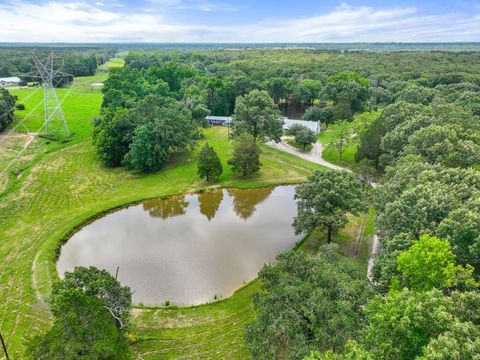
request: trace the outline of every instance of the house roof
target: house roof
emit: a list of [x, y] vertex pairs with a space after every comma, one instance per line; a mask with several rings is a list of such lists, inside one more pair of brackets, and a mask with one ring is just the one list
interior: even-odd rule
[[312, 131], [317, 134], [320, 132], [320, 128], [319, 123], [315, 121], [297, 120], [285, 118], [282, 120], [284, 120], [283, 129], [288, 129], [295, 124], [298, 124], [303, 126], [306, 127]]
[[[298, 120], [283, 118], [283, 129], [286, 130], [290, 128], [291, 126], [295, 124], [299, 124], [306, 127], [312, 131], [317, 135], [320, 131], [320, 127], [319, 122], [312, 121]], [[232, 117], [222, 116], [213, 116], [211, 115], [204, 118], [208, 121], [213, 121], [229, 123], [232, 121]]]
[[214, 116], [208, 115], [210, 116], [206, 116], [206, 120], [219, 121], [230, 121], [231, 119], [231, 117], [221, 116]]

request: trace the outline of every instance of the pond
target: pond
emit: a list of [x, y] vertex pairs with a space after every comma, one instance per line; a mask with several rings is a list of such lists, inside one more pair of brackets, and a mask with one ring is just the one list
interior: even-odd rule
[[296, 204], [294, 200], [295, 186], [280, 186], [272, 188], [242, 190], [234, 189], [221, 189], [148, 201], [111, 213], [87, 225], [73, 235], [63, 247], [57, 265], [57, 270], [62, 278], [65, 271], [72, 271], [75, 266], [94, 266], [105, 269], [114, 275], [119, 266], [118, 280], [132, 288], [134, 302], [149, 305], [163, 305], [167, 300], [173, 305], [195, 305], [230, 296], [236, 290], [256, 277], [263, 264], [272, 262], [278, 254], [292, 247], [300, 239], [295, 234], [291, 225], [296, 214]]

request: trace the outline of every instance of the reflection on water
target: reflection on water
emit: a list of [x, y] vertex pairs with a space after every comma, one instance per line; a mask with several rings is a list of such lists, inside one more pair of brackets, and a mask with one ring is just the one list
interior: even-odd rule
[[158, 199], [148, 200], [143, 203], [144, 210], [148, 211], [152, 217], [159, 217], [165, 219], [181, 215], [184, 215], [188, 206], [188, 203], [185, 199], [185, 194], [180, 196], [173, 196], [166, 199]]
[[134, 301], [154, 305], [163, 305], [167, 300], [176, 305], [191, 305], [212, 301], [215, 296], [225, 297], [230, 295], [247, 281], [254, 279], [263, 264], [273, 261], [278, 253], [289, 249], [298, 239], [291, 226], [296, 210], [293, 186], [283, 186], [275, 188], [248, 190], [215, 190], [191, 195], [177, 196], [162, 200], [151, 200], [110, 214], [86, 226], [77, 233], [63, 246], [57, 266], [60, 275], [76, 266], [94, 266], [105, 269], [113, 274], [119, 265], [119, 280], [132, 288]]
[[219, 189], [214, 189], [216, 190], [211, 190], [200, 193], [198, 196], [199, 205], [201, 214], [205, 215], [209, 221], [213, 219], [223, 199], [223, 190]]
[[228, 194], [233, 197], [233, 206], [235, 213], [243, 219], [247, 219], [255, 212], [256, 206], [268, 198], [272, 192], [274, 188], [268, 187], [269, 188], [253, 189], [242, 190], [236, 189], [228, 189]]

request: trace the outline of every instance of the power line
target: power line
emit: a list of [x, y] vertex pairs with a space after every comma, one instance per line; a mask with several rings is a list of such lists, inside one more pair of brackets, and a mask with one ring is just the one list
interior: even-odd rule
[[[65, 77], [73, 77], [73, 75], [62, 72], [63, 64], [59, 69], [54, 69], [54, 65], [55, 59], [52, 51], [48, 56], [45, 63], [41, 62], [34, 52], [32, 56], [33, 61], [37, 69], [37, 73], [24, 75], [33, 78], [37, 78], [42, 79], [44, 91], [44, 109], [45, 135], [48, 137], [68, 139], [70, 136], [70, 131], [66, 122], [54, 85], [58, 85], [59, 81]], [[16, 124], [14, 128], [10, 130], [9, 134], [13, 132], [25, 122], [26, 118], [30, 116], [32, 112], [36, 110], [38, 106], [36, 106], [23, 120]], [[15, 109], [15, 105], [0, 116], [0, 117], [9, 116]], [[23, 101], [27, 100], [37, 92], [39, 88], [26, 97]], [[6, 140], [7, 136], [3, 139], [0, 139], [0, 143]]]
[[[47, 122], [46, 120], [39, 129], [34, 133], [33, 137], [27, 145], [20, 151], [18, 153], [7, 165], [0, 174], [0, 179], [4, 177], [7, 173], [8, 171], [19, 158], [23, 155], [35, 138], [42, 130], [45, 126]], [[73, 89], [72, 85], [69, 89], [58, 104], [58, 107], [60, 107]]]
[[73, 75], [64, 73], [60, 71], [63, 66], [58, 69], [54, 70], [54, 56], [52, 52], [48, 56], [45, 63], [41, 62], [37, 56], [33, 53], [33, 61], [37, 69], [37, 74], [33, 76], [42, 79], [44, 90], [44, 106], [45, 128], [45, 135], [48, 137], [69, 139], [70, 135], [70, 131], [67, 124], [53, 83], [60, 78], [65, 77], [73, 77]]

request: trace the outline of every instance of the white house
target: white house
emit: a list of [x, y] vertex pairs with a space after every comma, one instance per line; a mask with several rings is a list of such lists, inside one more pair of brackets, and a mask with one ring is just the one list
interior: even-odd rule
[[20, 84], [21, 80], [20, 78], [16, 77], [7, 77], [3, 78], [0, 78], [0, 86], [4, 87], [7, 86], [17, 86]]
[[319, 134], [321, 130], [320, 123], [319, 121], [296, 120], [287, 118], [284, 118], [283, 130], [285, 131], [291, 128], [294, 124], [298, 124], [303, 126], [309, 129], [317, 135]]
[[[283, 130], [285, 131], [295, 124], [298, 124], [306, 127], [312, 131], [317, 135], [320, 133], [320, 122], [301, 120], [296, 120], [287, 118], [283, 118], [284, 123], [283, 124]], [[214, 125], [228, 126], [231, 123], [232, 119], [231, 117], [221, 116], [207, 116], [205, 119], [209, 124]]]

